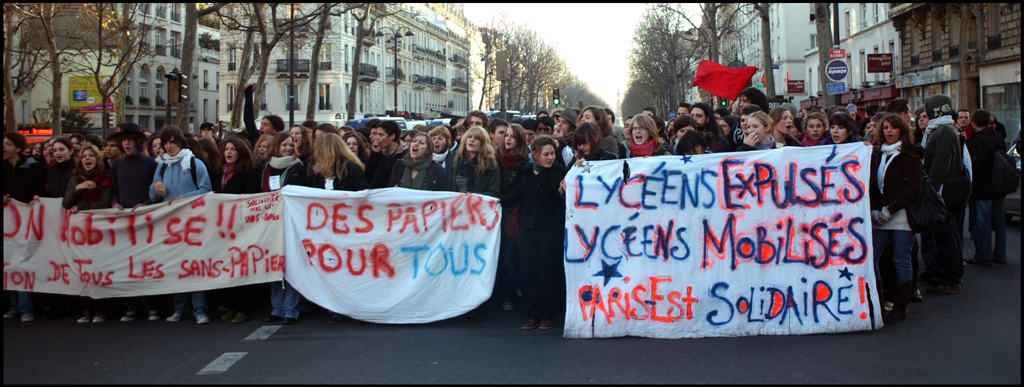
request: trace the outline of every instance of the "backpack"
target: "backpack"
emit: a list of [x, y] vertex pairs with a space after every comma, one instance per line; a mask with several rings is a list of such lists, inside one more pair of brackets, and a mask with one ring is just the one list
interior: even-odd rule
[[990, 183], [990, 188], [996, 196], [1003, 197], [1018, 190], [1020, 178], [1020, 171], [1017, 167], [1015, 161], [1012, 157], [998, 149], [993, 153], [992, 172], [992, 177]]
[[[190, 164], [190, 173], [192, 180], [194, 184], [198, 189], [199, 186], [197, 181], [196, 168], [196, 158], [192, 156]], [[162, 163], [158, 172], [163, 178], [166, 178], [164, 174], [167, 168], [167, 163]]]
[[940, 187], [939, 192], [945, 204], [951, 209], [958, 212], [966, 208], [972, 192], [973, 167], [969, 153], [963, 137], [958, 135], [958, 140], [961, 145], [961, 161], [963, 166], [963, 170], [960, 176], [953, 181]]

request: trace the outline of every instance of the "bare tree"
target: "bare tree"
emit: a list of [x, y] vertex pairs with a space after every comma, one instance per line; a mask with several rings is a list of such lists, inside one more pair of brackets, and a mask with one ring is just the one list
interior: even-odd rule
[[[830, 20], [830, 3], [814, 3], [815, 13], [815, 19], [818, 44], [819, 71], [818, 72], [820, 84], [820, 90], [826, 91], [829, 80], [826, 75], [825, 66], [828, 60], [828, 47], [833, 41], [832, 30]], [[834, 105], [834, 98], [823, 98], [823, 109], [827, 109]]]
[[311, 50], [311, 65], [307, 101], [306, 120], [314, 120], [317, 107], [318, 81], [320, 66], [320, 58], [323, 41], [327, 31], [327, 27], [329, 24], [330, 13], [332, 6], [330, 6], [322, 12], [321, 12], [317, 27], [315, 40]]
[[[67, 16], [67, 11], [77, 5], [69, 3], [25, 3], [12, 7], [5, 7], [5, 18], [13, 16], [6, 13], [13, 10], [18, 16], [27, 20], [39, 42], [38, 46], [44, 49], [49, 63], [48, 67], [50, 71], [49, 77], [52, 93], [49, 107], [50, 121], [53, 128], [60, 131], [61, 125], [61, 111], [62, 105], [63, 75], [65, 71], [64, 61], [62, 61], [61, 54], [65, 51], [66, 47], [58, 45], [69, 28], [60, 23], [60, 19]], [[9, 65], [5, 61], [5, 66]]]
[[16, 9], [15, 3], [4, 3], [4, 64], [3, 68], [4, 104], [4, 123], [7, 131], [15, 131], [17, 127], [17, 122], [15, 114], [15, 102], [23, 95], [34, 87], [39, 77], [49, 66], [51, 62], [47, 60], [45, 53], [26, 36], [32, 29], [26, 28], [28, 19]]
[[[227, 3], [217, 3], [209, 5], [200, 10], [195, 3], [184, 3], [185, 11], [185, 27], [183, 40], [181, 43], [182, 47], [181, 62], [179, 66], [180, 73], [187, 75], [189, 80], [193, 80], [194, 76], [194, 63], [197, 38], [198, 18], [218, 12]], [[189, 100], [185, 100], [179, 99], [177, 110], [177, 126], [180, 128], [187, 128], [189, 124], [190, 106]], [[184, 82], [190, 85], [191, 82]]]
[[775, 99], [776, 95], [773, 66], [773, 62], [771, 58], [771, 46], [770, 23], [769, 13], [770, 7], [770, 3], [753, 3], [753, 4], [759, 15], [761, 23], [761, 33], [762, 59], [765, 83], [765, 90], [768, 99]]
[[356, 105], [356, 95], [359, 85], [358, 80], [361, 60], [362, 48], [364, 44], [364, 39], [368, 39], [373, 40], [377, 22], [383, 18], [403, 12], [401, 7], [395, 3], [366, 3], [354, 8], [346, 9], [345, 13], [350, 11], [356, 21], [356, 32], [352, 74], [350, 88], [348, 91], [348, 97], [347, 116], [352, 119], [355, 115]]
[[81, 24], [81, 34], [74, 39], [76, 50], [85, 64], [85, 74], [91, 76], [101, 99], [102, 112], [101, 119], [102, 136], [106, 137], [109, 132], [109, 111], [106, 101], [116, 95], [113, 102], [121, 106], [120, 110], [123, 114], [124, 97], [121, 93], [128, 78], [128, 71], [150, 53], [144, 42], [145, 37], [153, 27], [153, 23], [147, 21], [137, 5], [132, 3], [115, 4], [111, 3], [84, 3], [77, 18]]

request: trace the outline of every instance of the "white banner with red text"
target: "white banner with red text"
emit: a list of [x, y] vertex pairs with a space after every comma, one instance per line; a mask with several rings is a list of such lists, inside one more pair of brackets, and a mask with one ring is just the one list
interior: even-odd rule
[[332, 311], [360, 320], [378, 323], [425, 323], [458, 316], [474, 309], [489, 298], [494, 284], [498, 258], [501, 207], [497, 199], [488, 196], [391, 188], [355, 192], [329, 191], [305, 187], [287, 186], [282, 191], [285, 198], [285, 234], [286, 280], [307, 299]]
[[283, 239], [281, 234], [283, 210], [279, 193], [244, 195], [207, 194], [138, 208], [134, 211], [111, 209], [88, 211], [72, 214], [61, 207], [61, 199], [47, 198], [28, 204], [12, 201], [4, 205], [4, 290], [89, 296], [95, 298], [138, 296], [208, 290], [281, 280], [284, 270]]
[[564, 256], [567, 284], [565, 338], [635, 336], [662, 338], [805, 334], [876, 329], [882, 325], [873, 267], [869, 194], [871, 147], [859, 144], [688, 156], [670, 156], [594, 162], [571, 169], [567, 176], [566, 250]]

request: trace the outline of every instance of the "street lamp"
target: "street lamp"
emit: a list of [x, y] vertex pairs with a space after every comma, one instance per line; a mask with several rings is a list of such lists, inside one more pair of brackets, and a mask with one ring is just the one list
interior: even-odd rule
[[402, 26], [396, 28], [386, 27], [381, 27], [375, 34], [376, 37], [385, 37], [384, 30], [390, 31], [393, 36], [394, 46], [395, 49], [394, 54], [394, 67], [392, 73], [395, 79], [394, 88], [394, 116], [398, 116], [398, 40], [402, 37], [401, 30], [405, 30], [404, 36], [412, 37], [414, 35], [410, 28]]

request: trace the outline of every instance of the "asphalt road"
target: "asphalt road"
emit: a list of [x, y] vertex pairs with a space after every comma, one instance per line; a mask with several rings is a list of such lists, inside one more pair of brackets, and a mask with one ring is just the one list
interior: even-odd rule
[[[521, 331], [526, 305], [517, 303], [515, 311], [491, 310], [489, 321], [464, 323], [454, 320], [420, 325], [328, 324], [325, 312], [304, 315], [297, 325], [267, 327], [261, 320], [269, 311], [269, 305], [260, 306], [257, 319], [236, 326], [220, 320], [201, 327], [189, 320], [177, 323], [136, 321], [127, 323], [76, 324], [73, 318], [25, 323], [15, 320], [4, 320], [4, 383], [545, 383], [945, 383], [1021, 383], [1021, 301], [1020, 218], [1008, 224], [1008, 264], [965, 267], [965, 285], [960, 295], [926, 295], [923, 303], [911, 304], [909, 321], [871, 332], [793, 336], [769, 336], [668, 340], [633, 338], [581, 340], [562, 339], [560, 325], [549, 331]], [[965, 237], [966, 249], [973, 253], [973, 243]]]

